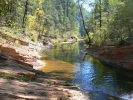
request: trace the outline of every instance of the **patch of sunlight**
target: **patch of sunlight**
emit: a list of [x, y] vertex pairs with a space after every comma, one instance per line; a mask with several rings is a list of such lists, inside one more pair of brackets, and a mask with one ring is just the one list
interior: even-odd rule
[[129, 93], [131, 94], [124, 94], [119, 97], [125, 100], [133, 100], [133, 93]]

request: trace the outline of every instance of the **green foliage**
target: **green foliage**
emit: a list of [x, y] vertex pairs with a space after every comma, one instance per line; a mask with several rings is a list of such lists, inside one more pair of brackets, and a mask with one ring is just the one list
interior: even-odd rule
[[1, 72], [0, 73], [0, 78], [5, 78], [9, 79], [14, 78], [19, 79], [25, 81], [30, 81], [32, 80], [28, 77], [24, 75], [17, 75], [9, 73]]
[[36, 38], [33, 34], [31, 37], [30, 35], [30, 40], [34, 42], [38, 41], [37, 40], [37, 36]]
[[51, 83], [53, 82], [47, 81], [43, 83], [49, 85], [50, 85], [50, 86], [55, 84]]
[[24, 75], [17, 75], [18, 78], [24, 81], [30, 81], [32, 80], [28, 77]]
[[28, 23], [27, 27], [30, 31], [30, 29], [35, 29], [35, 22], [36, 16], [28, 15], [27, 18], [27, 25]]
[[1, 43], [5, 43], [8, 42], [4, 39], [0, 37], [0, 41]]
[[87, 22], [88, 24], [88, 28], [89, 32], [94, 32], [92, 40], [95, 44], [104, 45], [108, 44], [112, 44], [112, 41], [114, 41], [114, 45], [118, 46], [122, 46], [124, 44], [119, 41], [122, 40], [126, 42], [128, 45], [127, 40], [128, 38], [132, 37], [133, 29], [133, 10], [131, 8], [133, 5], [133, 1], [131, 0], [98, 0], [96, 1], [95, 1], [92, 12], [89, 15]]
[[116, 47], [120, 47], [120, 40], [117, 40], [114, 42], [115, 46]]
[[67, 42], [67, 38], [64, 38], [64, 42]]
[[[24, 30], [20, 33], [26, 35], [27, 35], [27, 31], [36, 31], [36, 35], [45, 35], [50, 36], [54, 35], [54, 36], [58, 37], [65, 34], [66, 32], [70, 31], [74, 31], [74, 33], [78, 34], [78, 29], [77, 27], [79, 23], [76, 20], [76, 15], [78, 12], [78, 8], [74, 1], [72, 0], [63, 1], [61, 0], [1, 0], [0, 7], [0, 12], [1, 22], [0, 26], [4, 26], [12, 28], [13, 30], [17, 30], [21, 29]], [[33, 41], [36, 41], [36, 39], [32, 34], [28, 34], [29, 38]], [[67, 33], [66, 35], [68, 36]]]
[[0, 72], [0, 77], [3, 78], [1, 77], [10, 78], [16, 76], [13, 74], [8, 73]]
[[19, 45], [19, 41], [17, 40], [15, 40], [15, 44], [18, 45]]
[[60, 42], [56, 39], [57, 40], [51, 41], [54, 46], [56, 46], [60, 44]]

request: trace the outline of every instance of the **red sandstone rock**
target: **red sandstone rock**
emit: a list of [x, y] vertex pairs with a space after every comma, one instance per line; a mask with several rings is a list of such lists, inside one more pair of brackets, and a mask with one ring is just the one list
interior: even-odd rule
[[103, 46], [105, 47], [90, 48], [88, 50], [88, 54], [89, 54], [97, 58], [104, 63], [112, 66], [124, 68], [128, 69], [133, 70], [133, 45], [129, 46], [128, 46], [117, 48], [110, 46], [112, 47], [108, 46], [107, 47]]
[[36, 58], [35, 57], [39, 55], [35, 52], [31, 51], [30, 52], [27, 48], [23, 48], [10, 45], [6, 44], [4, 44], [0, 43], [0, 51], [1, 51], [6, 54], [20, 61], [29, 63], [29, 64], [36, 61]]

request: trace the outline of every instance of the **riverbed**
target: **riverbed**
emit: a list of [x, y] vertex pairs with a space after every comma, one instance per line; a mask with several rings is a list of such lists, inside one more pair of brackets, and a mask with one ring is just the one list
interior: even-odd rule
[[129, 100], [133, 100], [133, 72], [131, 71], [120, 69], [115, 67], [111, 67], [103, 65], [100, 61], [93, 57], [88, 55], [85, 55], [85, 44], [82, 40], [82, 42], [78, 42], [73, 44], [69, 43], [70, 44], [63, 44], [56, 47], [48, 51], [46, 51], [44, 52], [42, 60], [45, 62], [45, 66], [44, 66], [38, 70], [40, 70], [57, 78], [65, 80], [73, 83], [79, 86], [79, 88], [87, 94], [90, 100], [122, 100], [126, 99]]

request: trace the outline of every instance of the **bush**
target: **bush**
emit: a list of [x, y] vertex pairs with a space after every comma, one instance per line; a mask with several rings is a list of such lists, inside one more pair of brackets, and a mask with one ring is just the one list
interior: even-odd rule
[[17, 40], [15, 40], [15, 44], [18, 45], [19, 45], [19, 41]]
[[33, 34], [31, 37], [30, 35], [30, 40], [34, 42], [38, 41], [37, 40], [37, 39]]
[[117, 48], [125, 45], [125, 41], [123, 40], [116, 40], [115, 43], [115, 45]]
[[65, 37], [64, 42], [67, 42], [67, 39]]
[[58, 42], [60, 41], [56, 40], [51, 43], [55, 46], [56, 46], [60, 43]]

